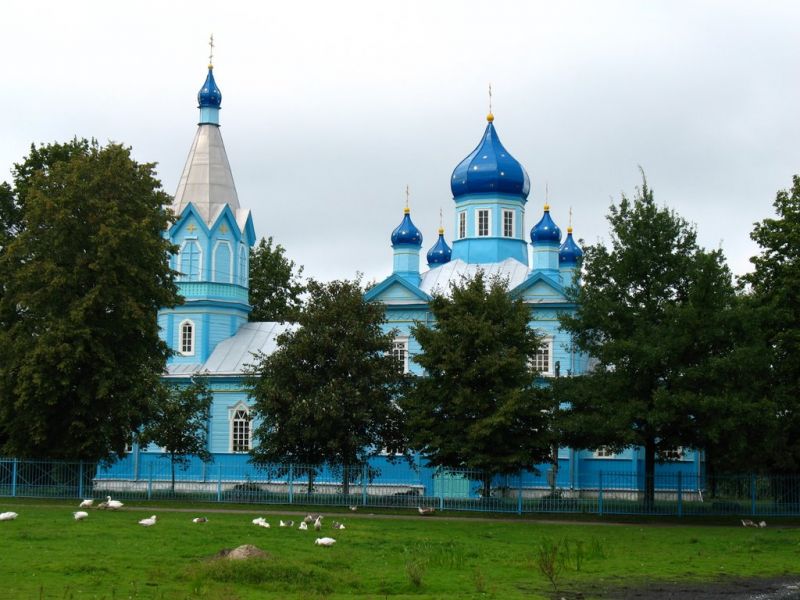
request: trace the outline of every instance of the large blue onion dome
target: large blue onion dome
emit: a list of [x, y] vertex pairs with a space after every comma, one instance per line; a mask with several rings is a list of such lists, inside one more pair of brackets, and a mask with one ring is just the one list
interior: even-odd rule
[[214, 108], [219, 108], [221, 104], [221, 100], [222, 96], [221, 92], [217, 86], [213, 74], [213, 66], [209, 65], [208, 74], [203, 86], [198, 93], [198, 108], [205, 108], [209, 107]]
[[523, 166], [506, 151], [499, 139], [493, 123], [493, 114], [487, 116], [488, 124], [482, 139], [474, 151], [459, 163], [454, 170], [451, 179], [451, 188], [454, 198], [468, 194], [487, 193], [499, 193], [517, 195], [527, 198], [530, 190], [530, 183], [528, 175]]
[[583, 252], [573, 239], [572, 227], [568, 227], [567, 232], [567, 238], [560, 248], [559, 253], [559, 264], [566, 267], [577, 265], [578, 260], [583, 256]]
[[428, 265], [436, 265], [448, 263], [451, 259], [452, 251], [444, 239], [444, 228], [440, 227], [438, 231], [438, 238], [435, 244], [430, 249], [427, 254], [427, 261]]
[[530, 234], [531, 240], [534, 244], [539, 243], [560, 243], [561, 239], [561, 229], [555, 224], [550, 215], [550, 209], [548, 204], [544, 205], [544, 214], [540, 220], [531, 230]]
[[398, 227], [392, 232], [391, 237], [392, 245], [407, 244], [421, 246], [422, 242], [422, 235], [419, 229], [412, 223], [410, 216], [410, 210], [407, 206], [404, 210], [404, 218]]

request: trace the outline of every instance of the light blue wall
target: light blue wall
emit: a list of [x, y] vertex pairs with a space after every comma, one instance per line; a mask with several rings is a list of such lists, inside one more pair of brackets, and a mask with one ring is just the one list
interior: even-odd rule
[[[512, 258], [524, 264], [528, 264], [528, 248], [524, 232], [524, 207], [525, 201], [518, 197], [502, 195], [489, 195], [481, 194], [460, 197], [456, 202], [455, 221], [453, 233], [453, 248], [452, 259], [460, 259], [469, 263], [482, 263], [501, 262], [508, 258]], [[479, 210], [488, 210], [490, 215], [489, 236], [477, 237], [477, 215]], [[503, 232], [503, 210], [511, 210], [514, 214], [514, 237], [504, 237]], [[460, 228], [460, 213], [466, 214], [466, 226], [465, 237], [459, 238]]]
[[420, 283], [419, 263], [420, 247], [412, 244], [395, 244], [393, 247], [393, 273], [396, 274], [416, 286]]

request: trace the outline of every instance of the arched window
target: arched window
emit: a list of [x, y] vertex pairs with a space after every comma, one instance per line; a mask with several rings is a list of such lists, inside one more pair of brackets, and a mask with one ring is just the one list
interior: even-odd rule
[[190, 320], [186, 320], [181, 323], [179, 330], [180, 332], [180, 338], [179, 342], [180, 354], [189, 356], [190, 355], [194, 355], [195, 351], [195, 328], [194, 323]]
[[239, 284], [246, 287], [248, 284], [249, 277], [248, 266], [248, 251], [246, 245], [242, 243], [239, 248], [239, 264], [238, 266], [239, 276], [238, 280]]
[[212, 280], [216, 282], [233, 283], [233, 255], [229, 241], [221, 240], [216, 243], [214, 250], [212, 268]]
[[179, 269], [181, 273], [180, 280], [187, 281], [200, 281], [201, 264], [202, 254], [198, 243], [194, 240], [186, 240], [180, 250], [179, 265]]
[[251, 435], [251, 421], [248, 407], [242, 403], [233, 408], [230, 412], [231, 452], [248, 452], [250, 449]]

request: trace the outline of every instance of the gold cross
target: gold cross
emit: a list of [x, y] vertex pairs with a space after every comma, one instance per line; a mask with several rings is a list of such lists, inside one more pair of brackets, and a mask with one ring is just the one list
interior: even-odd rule
[[228, 232], [228, 230], [227, 225], [223, 223], [220, 227], [220, 232], [223, 233], [223, 234]]
[[209, 68], [213, 68], [213, 53], [214, 43], [213, 32], [210, 36], [209, 45], [210, 50], [209, 59]]
[[572, 208], [570, 205], [569, 212], [569, 225], [568, 223], [569, 228], [572, 228]]
[[406, 197], [406, 208], [409, 208], [409, 199], [410, 193], [408, 184], [407, 184], [405, 193]]
[[488, 89], [489, 101], [489, 112], [491, 115], [492, 111], [492, 87], [490, 82]]
[[442, 209], [441, 207], [439, 212], [440, 214], [440, 229], [443, 225], [443, 218], [442, 213]]
[[190, 223], [187, 228], [187, 229], [190, 233], [194, 233], [195, 232], [197, 228], [196, 227], [193, 223]]

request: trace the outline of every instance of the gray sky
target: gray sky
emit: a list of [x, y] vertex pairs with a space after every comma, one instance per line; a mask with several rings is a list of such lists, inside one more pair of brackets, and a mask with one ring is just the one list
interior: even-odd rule
[[390, 231], [402, 220], [406, 183], [411, 187], [412, 219], [424, 233], [423, 255], [435, 241], [441, 207], [448, 241], [452, 241], [453, 204], [448, 183], [453, 167], [477, 145], [485, 126], [488, 83], [493, 83], [495, 124], [503, 144], [526, 168], [532, 180], [525, 229], [539, 220], [547, 183], [554, 220], [565, 230], [571, 205], [576, 236], [590, 243], [608, 237], [605, 217], [610, 201], [634, 192], [642, 165], [658, 200], [697, 225], [702, 245], [723, 248], [734, 273], [744, 273], [756, 248], [748, 238], [754, 222], [770, 216], [776, 191], [790, 186], [792, 174], [800, 173], [800, 2], [444, 2], [154, 2], [4, 1], [0, 42], [4, 66], [0, 113], [5, 116], [0, 154], [0, 179], [27, 153], [31, 142], [66, 141], [74, 135], [130, 144], [138, 161], [155, 161], [166, 192], [174, 193], [197, 124], [196, 94], [205, 77], [210, 32], [215, 36], [215, 76], [224, 96], [220, 121], [241, 204], [252, 209], [258, 236], [272, 235], [310, 275], [327, 280], [363, 272], [369, 281], [391, 273]]

